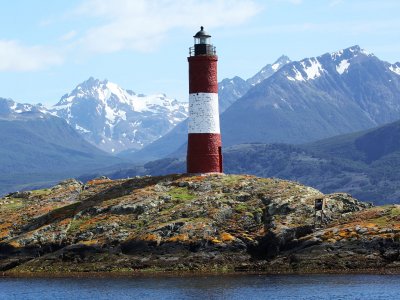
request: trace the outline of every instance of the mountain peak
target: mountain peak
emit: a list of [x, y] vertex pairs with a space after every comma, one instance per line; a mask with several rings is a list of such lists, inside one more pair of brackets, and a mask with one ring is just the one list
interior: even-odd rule
[[283, 54], [283, 55], [280, 56], [274, 63], [274, 64], [279, 63], [286, 63], [291, 62], [291, 60], [288, 56]]
[[347, 73], [352, 63], [352, 60], [358, 57], [373, 57], [373, 55], [363, 49], [358, 44], [350, 47], [316, 57], [306, 58], [298, 62], [293, 62], [291, 65], [290, 71], [285, 71], [286, 78], [291, 81], [307, 81], [316, 79], [326, 74], [333, 68], [340, 75]]
[[358, 45], [354, 45], [350, 47], [349, 47], [346, 49], [344, 50], [348, 50], [354, 52], [360, 52], [362, 50], [360, 46]]
[[106, 101], [109, 96], [113, 93], [119, 93], [123, 90], [116, 84], [110, 82], [106, 79], [103, 80], [97, 79], [93, 77], [89, 77], [86, 81], [84, 81], [76, 86], [74, 90], [72, 90], [69, 94], [65, 94], [55, 106], [59, 106], [66, 105], [77, 99], [96, 99], [103, 102]]
[[359, 45], [355, 45], [353, 46], [333, 52], [330, 54], [332, 59], [334, 60], [341, 59], [349, 59], [353, 57], [355, 57], [359, 55], [373, 56], [373, 54], [360, 47]]
[[106, 85], [109, 81], [106, 79], [103, 80], [97, 79], [93, 77], [89, 77], [87, 80], [79, 84], [78, 84], [77, 88], [80, 87], [83, 89], [90, 89], [96, 87], [98, 87], [102, 85]]
[[291, 62], [290, 58], [285, 55], [281, 55], [273, 64], [268, 64], [264, 67], [256, 74], [252, 77], [247, 80], [248, 83], [254, 86], [271, 76], [283, 66], [290, 62]]
[[373, 54], [362, 48], [358, 45], [355, 45], [348, 48], [344, 49], [344, 52], [349, 52], [353, 54], [354, 55], [362, 54], [368, 56], [373, 56]]

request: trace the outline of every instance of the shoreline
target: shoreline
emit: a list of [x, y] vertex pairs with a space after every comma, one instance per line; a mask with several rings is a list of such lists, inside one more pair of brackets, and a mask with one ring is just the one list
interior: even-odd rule
[[0, 279], [9, 278], [119, 278], [142, 277], [191, 277], [214, 276], [238, 276], [247, 275], [264, 276], [297, 275], [301, 276], [312, 275], [400, 275], [400, 269], [389, 270], [385, 269], [361, 269], [357, 270], [322, 270], [297, 272], [289, 271], [249, 271], [215, 272], [182, 271], [165, 271], [143, 272], [66, 272], [64, 273], [58, 272], [4, 272], [0, 273]]

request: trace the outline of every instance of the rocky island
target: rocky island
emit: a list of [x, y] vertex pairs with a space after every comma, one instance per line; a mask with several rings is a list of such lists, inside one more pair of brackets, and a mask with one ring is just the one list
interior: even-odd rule
[[[51, 188], [39, 190], [12, 193], [0, 199], [0, 273], [4, 276], [34, 276], [42, 274], [80, 274], [84, 273], [129, 274], [164, 272], [232, 272], [297, 273], [348, 272], [371, 272], [400, 273], [400, 205], [375, 206], [361, 202], [344, 193], [325, 195], [315, 189], [291, 181], [243, 175], [210, 174], [202, 176], [180, 174], [155, 177], [147, 176], [116, 180], [97, 178], [84, 184], [73, 179], [66, 180]], [[323, 219], [319, 218], [314, 205], [319, 201], [324, 204]]]

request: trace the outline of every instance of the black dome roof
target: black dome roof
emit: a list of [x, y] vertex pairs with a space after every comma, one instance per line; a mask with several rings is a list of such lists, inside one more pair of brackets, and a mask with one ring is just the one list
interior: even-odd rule
[[202, 25], [200, 29], [202, 29], [196, 33], [193, 37], [196, 38], [205, 37], [207, 38], [212, 36], [210, 35], [206, 32], [205, 33], [204, 28]]

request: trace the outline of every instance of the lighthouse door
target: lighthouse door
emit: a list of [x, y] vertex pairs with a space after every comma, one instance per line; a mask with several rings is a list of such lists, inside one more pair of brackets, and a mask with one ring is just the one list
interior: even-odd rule
[[223, 172], [222, 156], [222, 150], [221, 146], [218, 147], [219, 161], [219, 172], [223, 173], [221, 172]]

